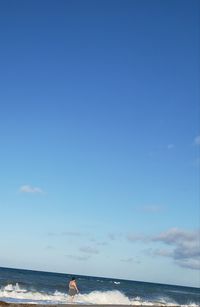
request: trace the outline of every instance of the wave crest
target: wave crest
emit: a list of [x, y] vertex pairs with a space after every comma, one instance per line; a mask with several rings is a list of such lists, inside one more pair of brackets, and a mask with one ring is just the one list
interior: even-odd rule
[[[0, 288], [0, 300], [8, 302], [16, 302], [20, 303], [27, 302], [25, 303], [50, 304], [70, 304], [70, 299], [67, 293], [64, 293], [57, 291], [53, 293], [47, 293], [35, 291], [31, 291], [23, 288], [17, 282], [15, 285], [9, 284], [5, 286]], [[113, 304], [120, 305], [150, 306], [178, 306], [178, 304], [168, 302], [165, 300], [161, 300], [158, 302], [154, 302], [142, 300], [141, 297], [129, 298], [123, 293], [117, 290], [111, 291], [93, 291], [87, 294], [80, 294], [76, 295], [74, 299], [74, 303], [85, 304], [105, 304], [109, 305]], [[198, 305], [192, 303], [190, 304], [181, 306], [188, 307], [198, 307]]]

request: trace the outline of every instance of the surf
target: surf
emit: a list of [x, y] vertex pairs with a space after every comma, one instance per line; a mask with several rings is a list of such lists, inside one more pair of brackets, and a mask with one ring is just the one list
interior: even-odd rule
[[[107, 304], [125, 305], [144, 306], [148, 307], [153, 306], [173, 306], [196, 307], [199, 305], [192, 303], [188, 305], [180, 305], [175, 302], [170, 301], [170, 302], [163, 298], [161, 298], [158, 302], [145, 300], [139, 297], [135, 297], [129, 298], [123, 293], [117, 290], [112, 290], [110, 291], [92, 291], [88, 293], [83, 293], [76, 295], [74, 299], [74, 303], [79, 304], [98, 304], [102, 305]], [[67, 293], [60, 292], [56, 290], [52, 293], [49, 293], [42, 291], [41, 292], [27, 289], [17, 283], [15, 284], [8, 284], [0, 288], [0, 300], [7, 302], [23, 303], [40, 304], [70, 304], [70, 299]]]

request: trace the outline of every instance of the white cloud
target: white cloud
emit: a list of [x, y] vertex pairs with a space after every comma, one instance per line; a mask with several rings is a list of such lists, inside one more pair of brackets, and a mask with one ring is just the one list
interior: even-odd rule
[[38, 187], [34, 187], [29, 185], [24, 185], [19, 188], [21, 189], [19, 189], [21, 193], [43, 193], [43, 190], [42, 189]]
[[199, 135], [195, 137], [194, 142], [195, 145], [200, 145], [200, 135]]

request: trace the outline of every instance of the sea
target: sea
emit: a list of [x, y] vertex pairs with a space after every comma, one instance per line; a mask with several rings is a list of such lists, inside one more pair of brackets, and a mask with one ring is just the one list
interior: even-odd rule
[[[75, 275], [80, 293], [74, 297], [74, 304], [119, 304], [141, 306], [176, 306], [193, 307], [200, 306], [200, 289], [198, 288], [154, 283], [134, 281], [110, 278]], [[72, 276], [71, 274], [66, 274], [46, 272], [28, 270], [5, 268], [0, 268], [0, 301], [19, 303], [44, 304], [70, 304], [68, 293], [68, 284]]]

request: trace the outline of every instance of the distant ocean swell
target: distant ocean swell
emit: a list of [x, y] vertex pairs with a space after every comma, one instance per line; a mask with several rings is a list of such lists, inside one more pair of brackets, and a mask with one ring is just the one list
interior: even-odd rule
[[[140, 306], [174, 306], [195, 307], [200, 306], [192, 302], [186, 305], [180, 305], [175, 302], [170, 299], [172, 298], [162, 297], [158, 298], [158, 300], [154, 301], [148, 301], [143, 299], [139, 297], [134, 297], [130, 298], [121, 292], [117, 290], [113, 290], [111, 291], [93, 291], [86, 294], [82, 293], [77, 295], [74, 300], [74, 303], [81, 304], [122, 304]], [[65, 293], [57, 291], [52, 293], [48, 293], [43, 291], [39, 292], [32, 289], [31, 290], [21, 286], [17, 283], [15, 284], [8, 284], [0, 288], [0, 300], [7, 302], [14, 302], [38, 304], [69, 304], [70, 302], [67, 292]]]

